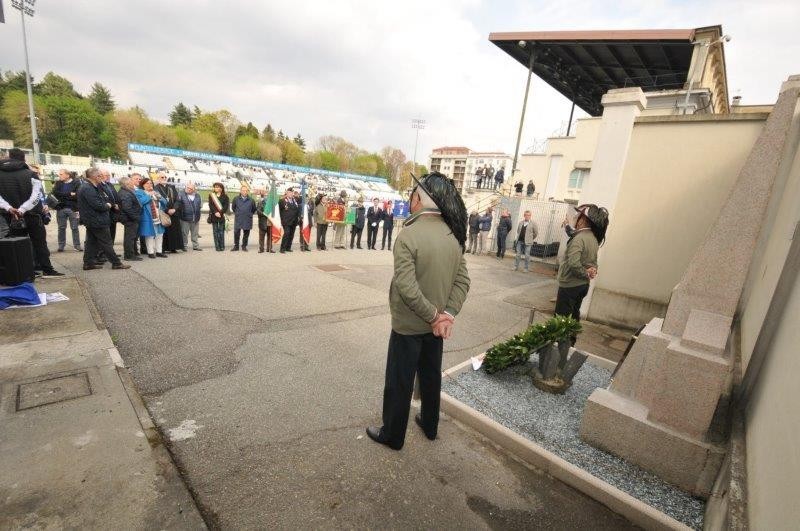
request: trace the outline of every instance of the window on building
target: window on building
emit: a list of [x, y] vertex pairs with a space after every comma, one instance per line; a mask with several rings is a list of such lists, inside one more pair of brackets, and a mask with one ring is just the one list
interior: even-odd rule
[[583, 169], [574, 169], [570, 174], [568, 182], [568, 190], [580, 190], [583, 188], [584, 180], [589, 176], [589, 170]]

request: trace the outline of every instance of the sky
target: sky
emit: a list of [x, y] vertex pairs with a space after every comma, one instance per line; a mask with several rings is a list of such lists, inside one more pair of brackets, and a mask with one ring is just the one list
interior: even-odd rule
[[[416, 139], [411, 119], [424, 119], [427, 127], [419, 132], [417, 160], [423, 164], [434, 147], [457, 144], [479, 151], [514, 151], [527, 70], [488, 41], [490, 32], [550, 30], [692, 28], [720, 24], [733, 39], [724, 46], [730, 95], [742, 95], [742, 104], [774, 103], [781, 84], [791, 74], [800, 74], [800, 40], [796, 37], [800, 3], [795, 0], [740, 1], [636, 0], [563, 0], [559, 1], [475, 0], [330, 0], [326, 1], [164, 0], [37, 0], [35, 17], [27, 21], [31, 72], [39, 80], [50, 70], [72, 80], [77, 90], [85, 94], [96, 80], [109, 87], [119, 107], [141, 106], [154, 118], [164, 120], [178, 101], [207, 110], [228, 109], [245, 122], [251, 121], [261, 130], [268, 122], [293, 137], [299, 131], [313, 149], [320, 135], [339, 135], [370, 151], [389, 145], [399, 148], [412, 158]], [[559, 129], [569, 118], [570, 102], [534, 76], [521, 145], [522, 152]], [[7, 24], [0, 24], [0, 70], [22, 70], [24, 63], [19, 12], [11, 8], [11, 0], [2, 0]]]

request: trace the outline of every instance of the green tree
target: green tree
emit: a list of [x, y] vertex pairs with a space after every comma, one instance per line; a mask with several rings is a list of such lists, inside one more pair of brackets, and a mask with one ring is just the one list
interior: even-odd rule
[[[7, 71], [4, 73], [0, 71], [0, 109], [2, 106], [5, 94], [14, 91], [26, 91], [25, 75], [24, 71], [15, 72], [11, 71]], [[15, 137], [10, 124], [3, 117], [0, 112], [0, 138], [6, 139]]]
[[114, 136], [113, 132], [108, 130], [108, 123], [101, 114], [97, 112], [89, 101], [69, 96], [47, 96], [42, 98], [42, 102], [45, 109], [45, 120], [40, 119], [41, 125], [39, 132], [43, 150], [54, 152], [87, 156], [91, 155], [108, 156], [115, 154], [116, 150], [113, 142]]
[[196, 119], [197, 118], [203, 114], [201, 109], [196, 105], [194, 105], [192, 111], [192, 120]]
[[192, 125], [193, 115], [189, 108], [181, 102], [179, 102], [168, 115], [171, 125], [175, 127], [182, 125], [187, 127]]
[[300, 134], [299, 132], [294, 138], [292, 141], [305, 152], [306, 146], [305, 140], [304, 140]]
[[173, 146], [178, 145], [178, 136], [173, 128], [149, 118], [142, 108], [136, 107], [126, 110], [115, 110], [111, 115], [116, 128], [117, 150], [122, 154], [127, 153], [127, 144], [131, 142], [151, 144], [161, 146]]
[[227, 141], [227, 135], [223, 125], [215, 114], [203, 113], [193, 119], [192, 127], [195, 131], [210, 134], [216, 141], [218, 146], [218, 151], [223, 151]]
[[[13, 90], [5, 93], [0, 111], [0, 116], [5, 124], [11, 137], [16, 145], [24, 147], [31, 147], [32, 145], [27, 96], [25, 90]], [[36, 115], [39, 119], [40, 129], [47, 121], [47, 115], [41, 97], [34, 95], [34, 106]]]
[[305, 162], [305, 155], [302, 149], [295, 143], [287, 139], [286, 139], [280, 144], [282, 152], [282, 161], [284, 164], [299, 165], [303, 165]]
[[261, 156], [258, 139], [251, 136], [244, 135], [237, 138], [234, 147], [234, 152], [235, 156], [244, 158], [255, 159], [259, 159]]
[[115, 108], [115, 103], [109, 90], [104, 86], [98, 82], [95, 82], [87, 99], [95, 110], [100, 114], [104, 115], [114, 110]]
[[267, 124], [262, 133], [262, 138], [270, 142], [275, 142], [276, 138], [275, 132], [271, 125], [272, 124]]
[[220, 150], [224, 153], [229, 153], [233, 151], [234, 144], [236, 136], [236, 131], [240, 124], [240, 122], [234, 114], [224, 108], [213, 113], [222, 125], [225, 133], [224, 140], [220, 144]]
[[378, 165], [374, 156], [363, 152], [354, 158], [353, 163], [350, 170], [356, 173], [364, 175], [375, 175], [378, 169]]
[[242, 136], [249, 136], [258, 140], [259, 136], [259, 132], [257, 128], [251, 123], [253, 122], [248, 122], [246, 126], [242, 125], [238, 126], [235, 135], [236, 139]]
[[282, 152], [280, 147], [276, 144], [262, 139], [259, 143], [260, 158], [263, 160], [275, 162], [282, 162]]
[[39, 95], [44, 96], [54, 96], [81, 97], [75, 90], [71, 82], [65, 78], [57, 75], [52, 72], [48, 72], [40, 82], [34, 86], [34, 92]]
[[183, 149], [210, 152], [218, 152], [219, 146], [217, 141], [211, 134], [196, 131], [182, 124], [180, 124], [173, 129], [177, 140], [177, 146]]
[[327, 151], [336, 154], [340, 162], [340, 169], [343, 171], [349, 171], [355, 158], [360, 151], [356, 145], [340, 137], [332, 135], [328, 135], [320, 138], [318, 142], [320, 151]]
[[385, 177], [387, 177], [390, 183], [395, 184], [400, 168], [406, 161], [406, 156], [401, 150], [390, 146], [386, 146], [380, 152], [384, 165], [386, 173]]
[[335, 171], [339, 171], [341, 168], [341, 162], [339, 158], [336, 154], [329, 151], [319, 151], [318, 154], [320, 162], [319, 168], [323, 169]]

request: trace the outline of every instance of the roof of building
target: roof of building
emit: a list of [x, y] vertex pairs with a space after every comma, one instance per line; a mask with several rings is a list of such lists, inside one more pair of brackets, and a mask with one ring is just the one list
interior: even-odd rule
[[683, 89], [692, 59], [696, 29], [665, 29], [654, 30], [564, 31], [490, 33], [489, 40], [527, 68], [533, 53], [533, 72], [589, 114], [596, 117], [602, 114], [601, 98], [609, 89], [640, 86], [644, 90]]
[[438, 154], [450, 153], [467, 154], [471, 152], [469, 148], [462, 146], [444, 146], [446, 147], [441, 147], [433, 149], [433, 153]]

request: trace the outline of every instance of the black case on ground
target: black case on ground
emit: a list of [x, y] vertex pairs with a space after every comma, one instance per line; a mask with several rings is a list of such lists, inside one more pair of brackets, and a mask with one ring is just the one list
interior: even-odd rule
[[0, 239], [0, 284], [8, 286], [12, 286], [20, 284], [24, 282], [32, 282], [34, 278], [32, 245], [29, 237], [26, 236], [22, 237], [13, 237]]

